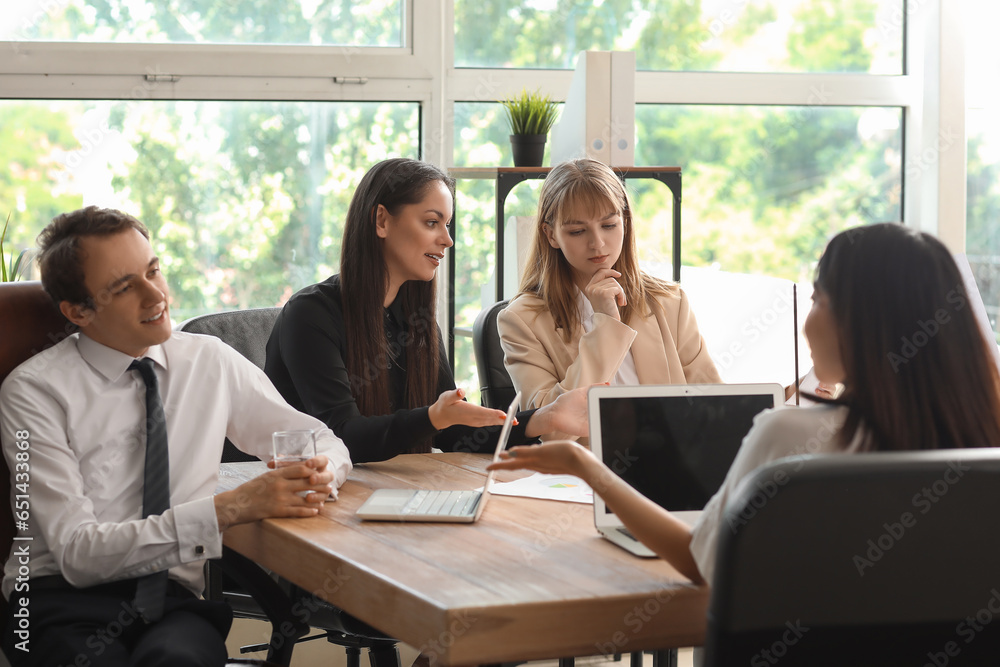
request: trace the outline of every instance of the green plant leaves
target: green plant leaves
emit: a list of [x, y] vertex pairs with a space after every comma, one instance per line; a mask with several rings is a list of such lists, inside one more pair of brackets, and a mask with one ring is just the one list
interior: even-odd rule
[[541, 95], [539, 91], [529, 92], [525, 89], [518, 95], [502, 101], [510, 129], [511, 134], [522, 135], [547, 134], [556, 120], [558, 113], [558, 105], [547, 95]]
[[10, 214], [8, 214], [2, 233], [0, 233], [0, 282], [8, 282], [7, 266], [4, 262], [5, 254], [4, 255], [3, 245], [10, 219]]
[[28, 253], [27, 249], [22, 251], [15, 257], [12, 251], [9, 263], [5, 263], [4, 243], [10, 219], [10, 213], [8, 215], [1, 233], [0, 231], [0, 282], [12, 282], [19, 279], [24, 260]]

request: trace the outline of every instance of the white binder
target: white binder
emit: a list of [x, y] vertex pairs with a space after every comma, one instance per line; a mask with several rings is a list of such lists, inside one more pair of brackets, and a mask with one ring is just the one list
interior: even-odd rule
[[584, 51], [579, 54], [577, 64], [560, 118], [552, 130], [551, 156], [554, 165], [566, 160], [589, 157], [614, 167], [625, 167], [634, 165], [635, 121], [635, 52]]

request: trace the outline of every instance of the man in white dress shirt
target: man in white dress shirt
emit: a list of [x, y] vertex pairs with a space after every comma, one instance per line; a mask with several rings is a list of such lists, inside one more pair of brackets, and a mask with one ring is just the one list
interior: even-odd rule
[[[352, 466], [345, 445], [319, 421], [288, 406], [260, 369], [216, 338], [171, 331], [167, 285], [142, 223], [119, 211], [90, 207], [56, 217], [39, 237], [42, 285], [79, 332], [28, 360], [11, 373], [0, 389], [0, 436], [15, 492], [28, 499], [28, 520], [18, 523], [18, 538], [7, 561], [2, 589], [11, 606], [4, 646], [13, 665], [223, 665], [226, 655], [224, 639], [232, 619], [227, 606], [198, 599], [204, 587], [203, 562], [221, 555], [221, 531], [228, 526], [270, 517], [307, 517], [317, 514], [325, 498], [344, 482]], [[316, 429], [318, 455], [303, 465], [276, 469], [230, 492], [213, 495], [225, 436], [246, 452], [268, 459], [273, 430]], [[143, 511], [147, 436], [147, 385], [133, 360], [151, 359], [162, 407], [162, 414], [169, 457], [169, 509], [148, 517]], [[137, 605], [137, 581], [167, 570], [165, 601], [150, 615]]]

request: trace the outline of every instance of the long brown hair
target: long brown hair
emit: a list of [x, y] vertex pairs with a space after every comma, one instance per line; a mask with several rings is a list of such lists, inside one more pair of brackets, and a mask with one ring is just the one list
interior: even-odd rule
[[[397, 215], [401, 207], [421, 202], [431, 183], [439, 181], [447, 185], [454, 203], [454, 181], [434, 165], [414, 160], [398, 158], [377, 163], [363, 177], [352, 198], [347, 215], [342, 246], [340, 277], [347, 346], [346, 364], [354, 397], [363, 416], [389, 414], [390, 408], [387, 365], [392, 357], [384, 331], [383, 307], [388, 281], [388, 269], [385, 261], [383, 243], [376, 233], [376, 213], [380, 204], [392, 215]], [[426, 281], [407, 281], [400, 287], [398, 296], [408, 329], [406, 408], [417, 408], [432, 404], [436, 398], [439, 359], [438, 330], [435, 317], [436, 280]], [[411, 451], [430, 451], [430, 442], [425, 440], [417, 444]]]
[[542, 186], [532, 240], [518, 294], [529, 294], [541, 299], [567, 342], [571, 339], [580, 323], [581, 316], [578, 308], [571, 267], [561, 251], [549, 244], [544, 228], [546, 224], [556, 229], [574, 207], [584, 206], [596, 212], [613, 208], [621, 213], [624, 235], [621, 253], [613, 268], [622, 275], [618, 280], [625, 293], [627, 305], [620, 308], [621, 321], [627, 324], [633, 316], [647, 317], [657, 305], [656, 298], [677, 293], [674, 285], [643, 273], [639, 269], [630, 199], [623, 183], [608, 166], [591, 158], [566, 161], [552, 168]]
[[843, 445], [849, 443], [861, 431], [864, 450], [911, 450], [1000, 445], [1000, 378], [994, 356], [976, 321], [960, 272], [948, 249], [934, 237], [892, 222], [850, 229], [836, 236], [828, 245], [817, 268], [816, 288], [827, 295], [839, 336], [846, 390], [841, 400], [850, 410], [841, 434]]

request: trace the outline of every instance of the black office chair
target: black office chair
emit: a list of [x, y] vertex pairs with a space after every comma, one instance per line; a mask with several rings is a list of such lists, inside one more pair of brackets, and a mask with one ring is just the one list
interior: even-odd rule
[[920, 665], [996, 665], [1000, 648], [1000, 448], [789, 458], [757, 470], [730, 502], [721, 526], [708, 623], [705, 667], [780, 663], [781, 667]]
[[473, 344], [481, 390], [481, 404], [486, 407], [504, 410], [509, 406], [515, 395], [514, 385], [504, 365], [504, 356], [496, 323], [499, 312], [507, 306], [508, 301], [504, 300], [496, 303], [480, 312], [473, 325]]
[[[223, 559], [209, 562], [206, 573], [206, 598], [227, 601], [238, 617], [260, 619], [274, 618], [278, 612], [286, 612], [290, 618], [283, 618], [280, 624], [272, 623], [273, 631], [269, 645], [250, 646], [240, 649], [245, 652], [268, 649], [268, 659], [287, 665], [295, 643], [307, 634], [310, 626], [325, 630], [325, 634], [307, 639], [325, 638], [330, 642], [344, 647], [347, 652], [347, 667], [359, 667], [361, 649], [368, 649], [372, 667], [400, 667], [397, 641], [291, 583], [283, 580], [277, 583], [260, 567], [234, 551], [224, 547]], [[266, 357], [266, 344], [281, 308], [273, 307], [212, 313], [188, 319], [177, 326], [177, 330], [217, 336], [263, 370]], [[239, 450], [227, 438], [221, 462], [253, 461], [257, 459]], [[308, 625], [302, 622], [300, 615], [308, 610]], [[293, 608], [299, 610], [299, 617], [290, 616]]]
[[[212, 335], [218, 337], [263, 370], [266, 357], [266, 344], [275, 321], [282, 309], [278, 307], [271, 307], [214, 313], [193, 317], [177, 325], [176, 330], [194, 333]], [[254, 461], [258, 459], [238, 449], [226, 438], [222, 462], [237, 462]]]

